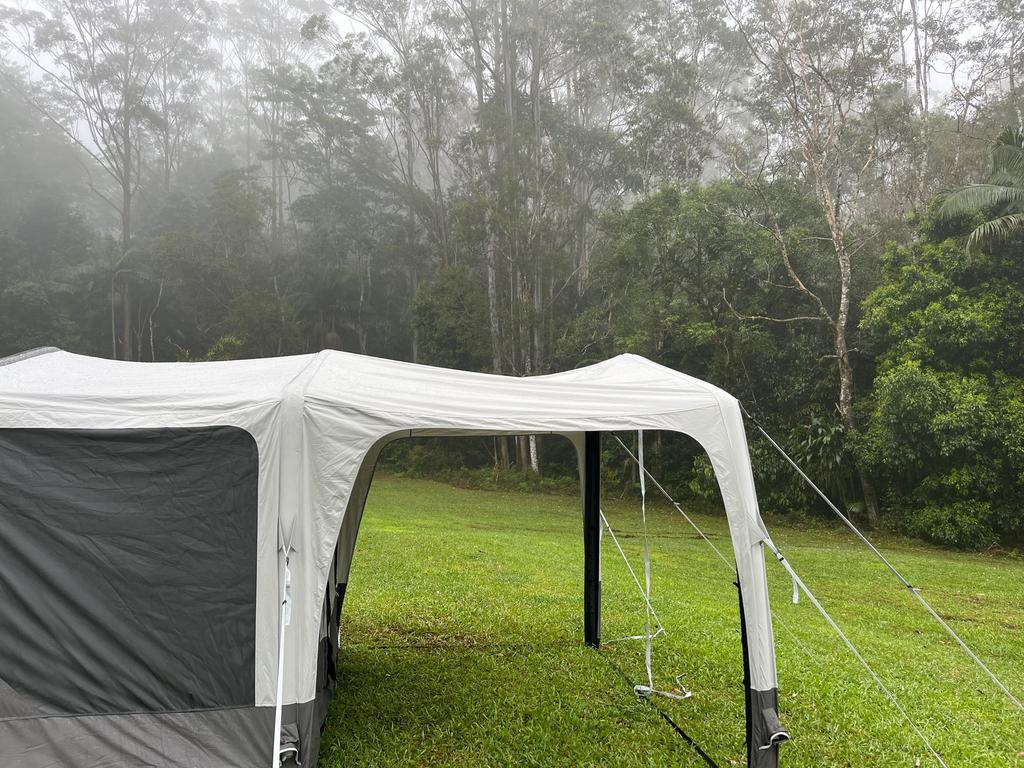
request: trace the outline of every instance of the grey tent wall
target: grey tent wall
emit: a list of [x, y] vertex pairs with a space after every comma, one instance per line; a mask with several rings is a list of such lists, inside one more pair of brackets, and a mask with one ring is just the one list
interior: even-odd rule
[[339, 616], [343, 610], [344, 598], [346, 592], [353, 555], [367, 499], [377, 462], [384, 447], [391, 442], [405, 436], [410, 436], [412, 432], [403, 432], [396, 435], [390, 435], [377, 441], [365, 454], [357, 474], [349, 497], [339, 533], [336, 554], [335, 584], [339, 600], [338, 612]]
[[0, 767], [43, 768], [54, 766], [189, 766], [206, 764], [237, 768], [266, 764], [274, 711], [254, 703], [259, 458], [256, 442], [246, 430], [225, 426], [117, 429], [0, 428], [0, 460], [4, 481], [0, 490], [0, 688]]

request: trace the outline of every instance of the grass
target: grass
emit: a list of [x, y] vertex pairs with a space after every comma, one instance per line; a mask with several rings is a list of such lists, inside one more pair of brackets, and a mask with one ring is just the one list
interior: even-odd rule
[[[637, 700], [603, 656], [582, 646], [582, 554], [579, 504], [571, 497], [460, 490], [427, 481], [377, 477], [371, 493], [351, 575], [342, 626], [341, 677], [322, 743], [321, 766], [704, 766], [649, 706]], [[950, 766], [1024, 766], [1024, 719], [861, 545], [840, 529], [796, 527], [768, 520], [775, 541], [881, 675]], [[670, 634], [654, 641], [655, 683], [668, 687], [677, 673], [696, 694], [687, 702], [663, 702], [666, 709], [720, 765], [744, 765], [744, 729], [737, 600], [732, 574], [673, 510], [649, 509], [654, 605]], [[795, 738], [782, 751], [783, 766], [928, 766], [935, 762], [808, 602], [791, 603], [791, 581], [773, 562], [769, 570], [774, 612], [782, 717]], [[1024, 694], [1024, 562], [1015, 557], [954, 554], [902, 539], [878, 537], [883, 549], [1019, 698]], [[603, 637], [637, 634], [643, 627], [643, 601], [607, 536], [603, 552]], [[639, 507], [635, 500], [605, 502], [605, 512], [637, 568], [641, 563]], [[644, 675], [641, 643], [607, 645], [604, 652], [637, 680]], [[724, 517], [696, 515], [698, 524], [731, 557]]]

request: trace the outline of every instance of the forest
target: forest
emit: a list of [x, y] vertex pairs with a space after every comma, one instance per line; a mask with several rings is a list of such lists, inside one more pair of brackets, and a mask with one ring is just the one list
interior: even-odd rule
[[[41, 345], [132, 361], [215, 360], [338, 349], [410, 361], [519, 376], [552, 373], [631, 351], [716, 384], [735, 395], [857, 521], [965, 549], [1024, 545], [1024, 70], [1024, 6], [1015, 0], [561, 0], [35, 0], [0, 4], [0, 356]], [[452, 467], [554, 479], [574, 476], [563, 447], [534, 438], [406, 450], [404, 461], [438, 473]], [[819, 515], [814, 498], [766, 443], [750, 434], [759, 491], [766, 514]], [[688, 441], [664, 439], [651, 448], [658, 472], [692, 500], [715, 496], [709, 465]]]

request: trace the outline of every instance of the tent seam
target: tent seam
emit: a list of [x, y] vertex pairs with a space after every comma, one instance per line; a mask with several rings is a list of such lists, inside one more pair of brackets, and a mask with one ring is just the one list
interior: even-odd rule
[[[340, 410], [347, 410], [359, 413], [378, 414], [394, 417], [408, 417], [421, 418], [426, 414], [406, 411], [386, 410], [337, 402], [314, 394], [308, 397], [307, 402], [336, 406]], [[677, 414], [693, 413], [699, 411], [720, 408], [720, 404], [714, 403], [698, 406], [692, 408], [650, 412], [623, 414], [631, 418], [666, 416]], [[457, 430], [463, 428], [449, 425], [414, 427], [415, 431], [438, 429], [452, 429]], [[562, 434], [566, 432], [579, 432], [578, 428], [568, 430], [548, 428], [544, 432], [555, 434]], [[475, 432], [493, 432], [487, 428], [471, 428]], [[515, 434], [539, 434], [533, 431], [520, 431]], [[396, 431], [404, 431], [410, 428], [404, 427]], [[510, 434], [502, 430], [501, 434]]]
[[245, 704], [215, 707], [167, 710], [135, 710], [97, 713], [60, 713], [19, 716], [0, 718], [0, 724], [33, 720], [52, 719], [72, 719], [106, 717], [151, 716], [190, 714], [197, 714], [213, 712], [231, 711], [266, 708], [265, 706]]

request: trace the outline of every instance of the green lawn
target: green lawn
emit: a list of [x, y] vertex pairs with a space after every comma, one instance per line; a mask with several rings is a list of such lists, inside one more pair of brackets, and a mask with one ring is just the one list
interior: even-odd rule
[[[638, 701], [602, 655], [582, 646], [582, 549], [579, 504], [570, 497], [461, 490], [425, 481], [378, 477], [374, 483], [356, 553], [342, 624], [341, 678], [324, 736], [321, 764], [329, 768], [364, 766], [700, 766], [704, 765], [648, 705]], [[1015, 710], [870, 554], [840, 529], [800, 528], [768, 521], [774, 540], [914, 717], [950, 766], [1024, 766], [1024, 715]], [[651, 511], [653, 604], [671, 634], [655, 641], [655, 683], [668, 687], [677, 673], [696, 695], [686, 702], [664, 702], [669, 712], [722, 766], [745, 764], [738, 611], [733, 576], [676, 512], [661, 507]], [[782, 715], [795, 740], [783, 747], [783, 766], [928, 766], [935, 763], [807, 601], [791, 604], [791, 581], [776, 563], [770, 563]], [[879, 545], [1019, 697], [1024, 696], [1024, 563], [1020, 558], [955, 554], [881, 535]], [[604, 638], [638, 633], [643, 625], [642, 601], [619, 555], [604, 537]], [[605, 512], [640, 568], [639, 507], [634, 500], [606, 501]], [[638, 679], [644, 674], [640, 643], [608, 645], [605, 652]], [[696, 520], [729, 555], [724, 518], [697, 514]]]

